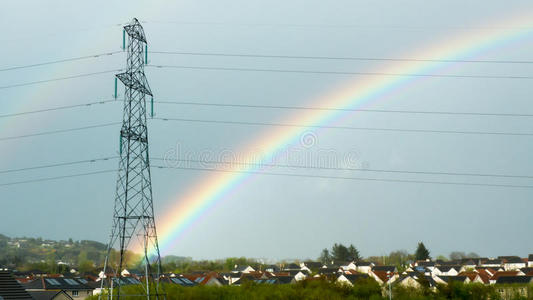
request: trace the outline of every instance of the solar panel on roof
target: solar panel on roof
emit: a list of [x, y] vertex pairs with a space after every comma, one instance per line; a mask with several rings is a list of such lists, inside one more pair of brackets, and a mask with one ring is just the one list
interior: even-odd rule
[[137, 279], [133, 278], [127, 278], [127, 281], [129, 281], [129, 283], [134, 284], [140, 283], [139, 282]]
[[45, 281], [50, 284], [53, 285], [60, 285], [60, 284], [56, 279], [50, 278], [46, 278]]
[[193, 284], [193, 282], [186, 278], [182, 278], [182, 282], [183, 281], [188, 284]]
[[83, 284], [87, 284], [89, 282], [85, 279], [79, 279], [77, 280], [83, 283]]
[[63, 279], [66, 280], [64, 281], [71, 285], [79, 285], [79, 283], [75, 280], [67, 278]]
[[199, 282], [203, 281], [205, 277], [199, 277], [195, 279], [195, 282], [199, 283]]

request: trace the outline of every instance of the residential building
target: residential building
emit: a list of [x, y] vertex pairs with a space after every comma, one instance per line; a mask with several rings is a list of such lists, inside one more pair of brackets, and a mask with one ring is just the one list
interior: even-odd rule
[[375, 268], [374, 268], [367, 274], [371, 277], [377, 281], [380, 285], [385, 284], [392, 283], [399, 278], [399, 275], [395, 272], [379, 270]]
[[462, 266], [435, 266], [432, 271], [432, 275], [437, 276], [456, 276], [461, 272], [462, 268]]
[[355, 262], [351, 262], [342, 269], [355, 270], [361, 273], [368, 274], [374, 265], [374, 263], [363, 261], [353, 261]]
[[337, 278], [336, 282], [349, 285], [352, 286], [354, 285], [356, 281], [362, 278], [368, 278], [368, 275], [366, 274], [340, 274]]
[[495, 284], [499, 278], [504, 277], [509, 277], [522, 276], [526, 275], [522, 272], [518, 270], [514, 270], [516, 271], [499, 271], [495, 273], [494, 274], [489, 280], [490, 285], [491, 284]]
[[503, 265], [503, 261], [500, 259], [487, 259], [489, 260], [482, 261], [481, 266], [484, 267], [502, 267]]
[[23, 285], [26, 290], [30, 292], [37, 291], [65, 291], [67, 295], [74, 299], [83, 299], [93, 294], [93, 288], [87, 285], [82, 280], [74, 278], [56, 277], [41, 277], [34, 280]]
[[2, 270], [0, 273], [0, 299], [10, 300], [13, 299], [28, 300], [32, 300], [31, 295], [22, 287], [20, 283], [16, 281], [10, 271]]
[[72, 300], [72, 299], [66, 292], [61, 290], [62, 291], [33, 291], [28, 293], [32, 296], [33, 300]]
[[237, 273], [239, 272], [244, 273], [248, 273], [256, 271], [250, 266], [248, 265], [235, 265], [234, 270], [233, 268], [232, 272]]
[[449, 276], [443, 275], [439, 275], [441, 276], [434, 276], [433, 278], [437, 284], [447, 284], [451, 282], [452, 281], [464, 283], [470, 283], [470, 281], [469, 277], [464, 275], [460, 276], [455, 275]]
[[323, 265], [321, 262], [307, 261], [305, 262], [303, 262], [300, 264], [301, 270], [306, 270], [310, 273], [315, 272], [319, 269], [323, 267]]
[[495, 282], [495, 286], [496, 290], [500, 293], [501, 298], [505, 300], [510, 299], [517, 299], [516, 297], [517, 295], [526, 299], [530, 299], [531, 296], [529, 287], [533, 284], [533, 276], [502, 276]]
[[519, 269], [527, 266], [527, 263], [523, 261], [520, 257], [516, 256], [501, 256], [497, 258], [501, 258], [503, 262], [503, 266], [506, 271], [513, 270], [517, 270]]

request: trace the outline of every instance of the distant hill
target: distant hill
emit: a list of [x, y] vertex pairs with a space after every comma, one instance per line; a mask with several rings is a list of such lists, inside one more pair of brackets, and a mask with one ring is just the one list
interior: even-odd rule
[[162, 264], [174, 263], [177, 264], [185, 262], [191, 262], [193, 258], [189, 257], [177, 256], [171, 255], [167, 255], [169, 256], [163, 256], [161, 260]]
[[[83, 240], [75, 241], [71, 239], [58, 241], [39, 238], [17, 237], [11, 238], [0, 233], [0, 267], [7, 267], [22, 270], [39, 269], [45, 271], [61, 273], [73, 268], [83, 272], [92, 272], [96, 271], [103, 265], [107, 249], [107, 245], [96, 241], [88, 240]], [[191, 257], [186, 257], [169, 255], [162, 258], [162, 264], [173, 264], [177, 265], [193, 261]]]
[[17, 237], [11, 238], [0, 233], [0, 266], [19, 267], [23, 265], [44, 263], [77, 266], [81, 262], [78, 260], [90, 261], [97, 265], [102, 264], [105, 257], [106, 245], [96, 241], [86, 240], [74, 241], [70, 238], [68, 241], [62, 240], [58, 241], [39, 238]]

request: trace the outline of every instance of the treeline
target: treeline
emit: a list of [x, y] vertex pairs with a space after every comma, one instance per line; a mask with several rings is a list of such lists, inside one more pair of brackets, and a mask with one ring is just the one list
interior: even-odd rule
[[[355, 282], [354, 286], [329, 282], [325, 280], [305, 280], [294, 284], [280, 285], [256, 284], [252, 282], [246, 282], [239, 286], [203, 286], [187, 287], [165, 284], [163, 287], [168, 300], [181, 299], [193, 300], [202, 299], [230, 299], [234, 300], [245, 299], [328, 299], [360, 299], [383, 300], [388, 299], [387, 290], [383, 290], [376, 281], [370, 278], [363, 278]], [[418, 289], [395, 286], [392, 290], [392, 298], [401, 300], [448, 299], [481, 300], [487, 299], [498, 300], [500, 296], [493, 286], [487, 286], [480, 284], [465, 284], [458, 282], [451, 282], [448, 286], [441, 285], [434, 289], [424, 288]], [[121, 296], [128, 300], [123, 294], [137, 294], [142, 293], [141, 286], [128, 286], [123, 289]], [[517, 296], [512, 300], [524, 299]], [[96, 300], [96, 296], [88, 300]], [[135, 296], [130, 298], [134, 300]]]
[[163, 268], [164, 272], [183, 273], [187, 273], [193, 271], [215, 271], [219, 272], [230, 271], [234, 269], [235, 265], [248, 265], [257, 270], [264, 269], [264, 265], [256, 260], [243, 257], [237, 258], [230, 258], [215, 260], [205, 260], [195, 261], [191, 259], [181, 259], [174, 261], [167, 261], [165, 264], [166, 257], [162, 259], [163, 263]]
[[[387, 265], [394, 265], [401, 271], [410, 262], [421, 260], [431, 259], [430, 251], [424, 244], [423, 242], [419, 242], [416, 247], [413, 253], [410, 253], [405, 250], [398, 250], [390, 252], [389, 255], [379, 256], [369, 256], [363, 259], [371, 262]], [[341, 243], [335, 243], [330, 249], [324, 248], [317, 259], [324, 264], [330, 263], [333, 261], [353, 261], [362, 260], [363, 258], [360, 254], [358, 249], [352, 244], [346, 246]], [[450, 253], [449, 258], [441, 255], [436, 257], [436, 259], [444, 261], [451, 260], [457, 260], [467, 258], [477, 258], [480, 256], [473, 252], [467, 253], [459, 251], [454, 251]]]

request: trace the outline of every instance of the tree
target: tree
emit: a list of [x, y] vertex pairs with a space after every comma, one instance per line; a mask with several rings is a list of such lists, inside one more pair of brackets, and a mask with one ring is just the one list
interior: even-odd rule
[[348, 248], [342, 244], [339, 244], [335, 243], [332, 248], [331, 253], [331, 255], [334, 260], [343, 261], [348, 261], [349, 259], [349, 255]]
[[320, 258], [319, 256], [319, 261], [323, 263], [323, 264], [327, 264], [331, 259], [331, 257], [328, 249], [326, 248], [324, 248], [321, 253]]
[[399, 267], [403, 266], [407, 264], [408, 260], [412, 259], [412, 255], [410, 255], [407, 251], [403, 250], [396, 250], [398, 251], [394, 251], [390, 252], [388, 262], [386, 263]]
[[348, 248], [348, 256], [349, 254], [348, 260], [353, 261], [357, 261], [361, 259], [360, 254], [357, 248], [352, 244], [350, 244], [350, 245]]
[[423, 242], [419, 242], [418, 245], [417, 249], [415, 253], [415, 259], [418, 260], [423, 260], [430, 259], [430, 253], [428, 249], [425, 246]]
[[451, 260], [459, 260], [467, 257], [465, 253], [464, 252], [456, 251], [452, 251], [449, 256]]

